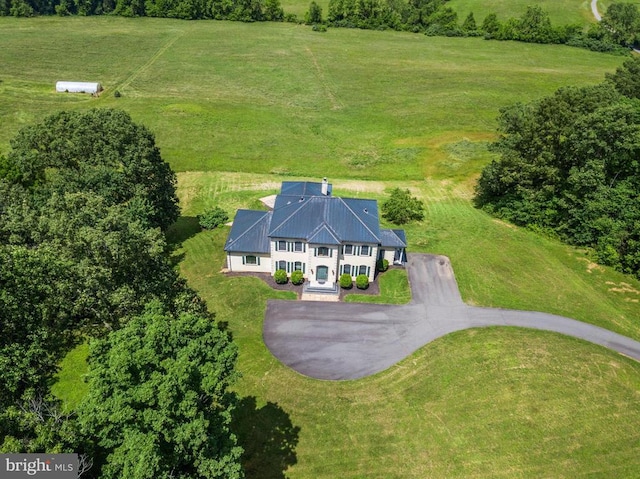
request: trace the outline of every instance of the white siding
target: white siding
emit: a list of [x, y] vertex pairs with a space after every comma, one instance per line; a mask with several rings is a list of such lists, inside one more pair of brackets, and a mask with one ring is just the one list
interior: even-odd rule
[[[326, 282], [329, 283], [333, 283], [337, 282], [339, 268], [338, 270], [339, 258], [339, 247], [334, 247], [323, 245], [309, 245], [309, 263], [308, 276], [310, 281], [316, 281], [317, 270], [319, 266], [326, 266], [328, 269], [328, 276]], [[327, 247], [329, 251], [329, 256], [316, 256], [316, 249], [319, 247]]]
[[[284, 261], [288, 264], [286, 270], [289, 277], [294, 270], [296, 261], [304, 265], [303, 273], [305, 278], [308, 278], [309, 270], [309, 245], [304, 241], [289, 239], [287, 240], [284, 239], [280, 240], [275, 240], [271, 241], [271, 250], [272, 268], [271, 272], [274, 273], [278, 268], [279, 261]], [[286, 249], [282, 251], [277, 250], [278, 241], [286, 241]], [[303, 251], [295, 251], [295, 242], [301, 242]]]
[[[359, 244], [353, 244], [354, 249], [353, 252], [358, 254], [340, 254], [340, 265], [343, 266], [347, 264], [351, 266], [351, 274], [354, 278], [359, 274], [360, 266], [364, 266], [368, 268], [368, 277], [370, 282], [374, 280], [375, 276], [378, 251], [377, 245], [367, 244], [369, 245]], [[370, 249], [370, 255], [362, 256], [360, 253], [362, 246], [368, 246]]]
[[271, 273], [271, 259], [268, 254], [253, 254], [258, 260], [259, 264], [246, 264], [245, 258], [248, 255], [240, 253], [227, 253], [227, 267], [230, 271], [243, 272], [260, 272]]
[[389, 265], [393, 265], [394, 258], [395, 254], [395, 248], [389, 248], [385, 250], [384, 259], [386, 259], [389, 263]]

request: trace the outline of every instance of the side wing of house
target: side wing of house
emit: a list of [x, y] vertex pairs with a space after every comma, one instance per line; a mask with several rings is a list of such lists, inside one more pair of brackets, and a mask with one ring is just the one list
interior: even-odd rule
[[384, 229], [380, 231], [381, 235], [381, 243], [378, 258], [387, 260], [389, 264], [402, 265], [406, 264], [406, 248], [407, 244], [404, 230], [398, 229]]
[[272, 273], [272, 266], [270, 244], [268, 233], [272, 212], [245, 210], [238, 210], [224, 248], [227, 255], [227, 267], [230, 271], [245, 272], [259, 272]]

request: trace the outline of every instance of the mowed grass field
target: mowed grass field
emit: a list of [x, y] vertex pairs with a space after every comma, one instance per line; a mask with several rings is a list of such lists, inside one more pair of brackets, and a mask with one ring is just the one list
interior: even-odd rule
[[[499, 107], [544, 96], [564, 85], [596, 83], [622, 63], [623, 59], [568, 47], [493, 42], [480, 39], [429, 38], [418, 34], [335, 29], [323, 34], [301, 25], [171, 21], [159, 19], [71, 18], [5, 19], [0, 19], [0, 151], [7, 151], [9, 140], [19, 128], [63, 108], [118, 107], [126, 110], [155, 133], [164, 155], [177, 171], [209, 170], [376, 179], [418, 179], [439, 173], [432, 163], [443, 148], [462, 139], [487, 141], [495, 131]], [[107, 88], [100, 98], [56, 94], [53, 87], [58, 79], [99, 81]], [[121, 91], [123, 98], [113, 98], [114, 90]]]
[[[555, 334], [515, 329], [489, 329], [460, 332], [433, 342], [389, 370], [359, 381], [331, 382], [308, 379], [279, 364], [262, 343], [262, 323], [267, 299], [287, 296], [273, 291], [257, 278], [229, 277], [220, 272], [226, 262], [222, 249], [229, 227], [203, 233], [186, 226], [197, 213], [215, 204], [256, 208], [256, 199], [276, 191], [277, 183], [272, 176], [213, 172], [179, 174], [179, 190], [184, 211], [181, 273], [204, 295], [220, 320], [228, 323], [240, 348], [239, 368], [244, 375], [237, 387], [239, 394], [255, 397], [261, 417], [269, 412], [275, 432], [248, 442], [251, 457], [249, 478], [283, 477], [279, 475], [262, 475], [268, 467], [287, 468], [288, 478], [392, 478], [635, 477], [640, 474], [637, 452], [640, 441], [640, 364], [605, 349]], [[470, 206], [464, 184], [433, 180], [403, 184], [428, 202], [426, 221], [406, 227], [411, 250], [449, 254], [465, 300], [473, 304], [545, 310], [591, 322], [638, 338], [640, 282], [590, 263], [583, 253], [495, 220]], [[384, 198], [383, 182], [334, 181], [335, 194]], [[260, 454], [262, 443], [271, 445]]]
[[[561, 86], [598, 83], [625, 59], [563, 47], [424, 37], [420, 35], [333, 29], [322, 35], [296, 25], [252, 25], [148, 19], [88, 18], [40, 18], [28, 20], [0, 19], [0, 143], [3, 152], [18, 129], [62, 108], [121, 107], [154, 132], [164, 156], [178, 172], [178, 191], [184, 213], [171, 235], [179, 244], [180, 271], [230, 329], [239, 347], [239, 369], [243, 376], [235, 390], [246, 399], [235, 415], [249, 478], [343, 478], [636, 477], [640, 475], [640, 365], [606, 349], [551, 333], [501, 328], [460, 332], [434, 342], [388, 370], [360, 381], [332, 382], [307, 379], [278, 363], [262, 342], [262, 324], [267, 298], [292, 299], [290, 294], [272, 291], [258, 279], [222, 275], [227, 228], [200, 233], [194, 216], [211, 206], [259, 208], [259, 198], [276, 192], [282, 179], [330, 177], [337, 195], [383, 198], [390, 187], [408, 187], [427, 203], [425, 221], [406, 227], [411, 250], [449, 255], [465, 301], [478, 305], [541, 310], [569, 316], [640, 338], [640, 282], [592, 264], [584, 253], [493, 219], [471, 206], [474, 178], [492, 156], [486, 146], [495, 133], [497, 110], [502, 106], [545, 96]], [[77, 380], [82, 374], [82, 347], [66, 359], [56, 392], [69, 406], [78, 402]], [[57, 79], [98, 80], [108, 88], [99, 99], [53, 93]], [[402, 291], [402, 279], [396, 278], [393, 291]], [[124, 94], [119, 100], [112, 96], [116, 88]]]

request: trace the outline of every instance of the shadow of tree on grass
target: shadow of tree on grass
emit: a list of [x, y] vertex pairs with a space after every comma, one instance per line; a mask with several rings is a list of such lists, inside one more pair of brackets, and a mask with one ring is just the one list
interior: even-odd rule
[[183, 242], [199, 233], [201, 229], [198, 218], [194, 216], [180, 216], [173, 225], [169, 227], [166, 233], [167, 240], [170, 245], [178, 246]]
[[284, 479], [286, 470], [297, 462], [295, 450], [298, 443], [300, 428], [293, 425], [288, 414], [275, 403], [268, 402], [263, 406], [258, 408], [256, 398], [250, 395], [239, 400], [233, 413], [232, 429], [237, 435], [239, 444], [244, 450], [242, 461], [247, 479]]

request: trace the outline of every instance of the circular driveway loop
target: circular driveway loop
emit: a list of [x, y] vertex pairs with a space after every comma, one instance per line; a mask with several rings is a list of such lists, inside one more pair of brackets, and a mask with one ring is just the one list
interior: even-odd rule
[[319, 379], [338, 380], [357, 379], [383, 371], [431, 341], [455, 331], [484, 326], [516, 326], [558, 332], [610, 348], [640, 361], [640, 342], [602, 328], [564, 317], [543, 313], [467, 306], [462, 301], [449, 259], [443, 256], [410, 253], [408, 260], [408, 270], [413, 299], [408, 305], [382, 305], [370, 304], [269, 300], [263, 330], [265, 344], [280, 361], [303, 375]]

